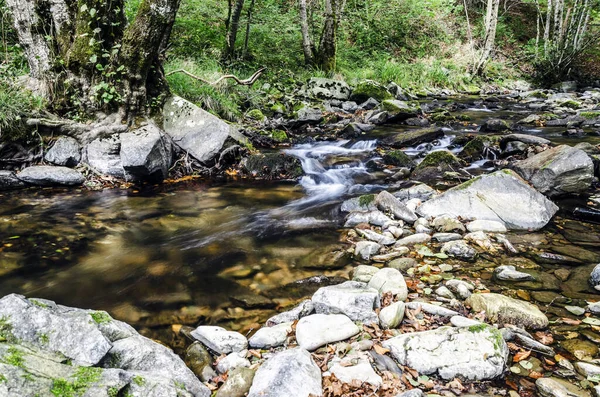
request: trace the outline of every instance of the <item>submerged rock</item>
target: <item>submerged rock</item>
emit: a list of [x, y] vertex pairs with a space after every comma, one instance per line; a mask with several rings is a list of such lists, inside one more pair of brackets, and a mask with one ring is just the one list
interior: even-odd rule
[[464, 303], [471, 307], [473, 311], [478, 312], [485, 311], [486, 317], [491, 321], [495, 323], [516, 325], [520, 327], [534, 329], [542, 329], [548, 327], [548, 319], [545, 314], [540, 311], [538, 307], [530, 303], [511, 298], [503, 295], [492, 293], [484, 293], [480, 294], [472, 294]]
[[305, 350], [301, 348], [295, 348], [278, 353], [269, 358], [256, 372], [248, 397], [280, 397], [285, 396], [308, 397], [311, 395], [318, 396], [322, 396], [322, 387], [321, 372], [319, 368], [312, 359], [310, 354]]
[[594, 177], [594, 166], [592, 161], [588, 155], [583, 151], [566, 145], [562, 145], [555, 148], [549, 149], [526, 159], [518, 162], [514, 164], [515, 171], [532, 184], [539, 191], [551, 197], [567, 194], [581, 193], [588, 190]]
[[477, 255], [477, 251], [466, 243], [464, 240], [455, 240], [444, 243], [441, 249], [441, 252], [449, 256], [467, 260], [473, 260]]
[[537, 380], [535, 384], [538, 391], [542, 397], [591, 397], [590, 393], [586, 390], [582, 389], [573, 383], [563, 379], [552, 377], [547, 378], [541, 378]]
[[509, 351], [507, 346], [498, 330], [485, 324], [463, 328], [441, 327], [435, 330], [405, 334], [390, 339], [382, 343], [383, 347], [390, 349], [392, 356], [402, 365], [408, 366], [425, 375], [436, 374], [445, 379], [452, 379], [458, 377], [473, 381], [487, 380], [496, 378], [502, 375], [505, 369]]
[[29, 184], [41, 186], [47, 186], [64, 185], [69, 186], [80, 185], [86, 180], [80, 172], [70, 168], [59, 166], [32, 166], [24, 169], [16, 176], [22, 181]]
[[447, 214], [467, 220], [489, 220], [504, 223], [508, 229], [519, 230], [537, 230], [545, 226], [558, 210], [557, 206], [530, 186], [514, 172], [509, 170], [504, 170], [478, 177], [446, 191], [442, 194], [429, 200], [417, 208], [417, 213], [425, 217], [435, 217]]
[[296, 158], [282, 153], [269, 153], [265, 154], [255, 154], [245, 158], [240, 162], [245, 171], [254, 176], [270, 179], [295, 179], [302, 175], [303, 171], [300, 161]]

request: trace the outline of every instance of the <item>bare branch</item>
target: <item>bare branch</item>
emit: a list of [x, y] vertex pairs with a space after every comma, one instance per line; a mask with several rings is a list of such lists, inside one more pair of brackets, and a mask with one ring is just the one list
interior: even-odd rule
[[240, 79], [234, 75], [230, 74], [222, 76], [214, 82], [210, 82], [195, 75], [184, 69], [179, 69], [169, 72], [164, 76], [168, 76], [177, 73], [182, 73], [192, 78], [202, 82], [208, 85], [215, 86], [221, 82], [227, 79], [231, 79], [235, 81], [239, 85], [253, 85], [266, 69], [266, 66], [256, 71], [250, 78], [243, 80]]

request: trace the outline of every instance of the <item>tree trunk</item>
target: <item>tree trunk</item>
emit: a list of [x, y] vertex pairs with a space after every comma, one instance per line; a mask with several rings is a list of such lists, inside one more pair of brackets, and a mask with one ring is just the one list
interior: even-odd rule
[[299, 0], [299, 7], [300, 21], [302, 37], [302, 46], [305, 60], [305, 64], [310, 66], [314, 65], [314, 61], [313, 46], [310, 38], [308, 18], [307, 15], [307, 5], [306, 0]]
[[143, 0], [132, 24], [127, 27], [124, 12], [124, 0], [7, 0], [7, 5], [13, 16], [18, 38], [29, 64], [31, 77], [38, 79], [55, 111], [66, 113], [74, 111], [91, 115], [98, 111], [109, 113], [118, 110], [131, 121], [135, 116], [145, 112], [148, 102], [169, 91], [162, 72], [160, 53], [165, 50], [180, 0]]
[[223, 61], [228, 61], [233, 59], [235, 54], [235, 45], [237, 34], [239, 27], [239, 22], [243, 8], [244, 4], [244, 0], [235, 0], [228, 28], [227, 30], [225, 47], [222, 58]]
[[480, 59], [476, 66], [475, 73], [479, 75], [483, 73], [484, 68], [487, 63], [494, 48], [497, 25], [500, 0], [488, 0], [487, 5], [485, 24], [485, 35], [484, 44], [480, 58]]
[[247, 55], [249, 40], [251, 22], [252, 14], [255, 2], [255, 0], [251, 0], [250, 7], [248, 8], [246, 25], [246, 29], [243, 49], [242, 56], [245, 59]]
[[341, 10], [337, 9], [341, 6], [342, 0], [325, 0], [325, 19], [318, 52], [317, 62], [317, 66], [325, 72], [331, 72], [335, 70], [336, 66], [336, 36], [337, 32], [338, 18], [341, 14]]

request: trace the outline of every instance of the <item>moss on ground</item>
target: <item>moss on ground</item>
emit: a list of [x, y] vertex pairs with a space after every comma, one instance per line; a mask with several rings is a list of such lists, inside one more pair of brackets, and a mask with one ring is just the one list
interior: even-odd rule
[[104, 311], [97, 311], [90, 314], [93, 320], [98, 324], [104, 324], [109, 322], [113, 320], [111, 316], [108, 313]]
[[450, 166], [457, 166], [457, 167], [461, 165], [459, 159], [450, 152], [446, 150], [440, 150], [433, 152], [429, 153], [417, 167], [417, 169], [422, 169], [428, 167], [438, 167], [443, 165]]
[[366, 194], [368, 195], [363, 195], [359, 197], [359, 205], [365, 207], [369, 206], [375, 199], [375, 195], [373, 194]]

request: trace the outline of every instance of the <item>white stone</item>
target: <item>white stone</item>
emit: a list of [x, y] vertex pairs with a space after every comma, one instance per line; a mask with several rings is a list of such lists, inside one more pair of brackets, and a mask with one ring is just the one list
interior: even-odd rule
[[375, 242], [367, 241], [359, 241], [355, 247], [354, 255], [363, 259], [368, 260], [379, 252], [381, 248], [381, 245]]
[[248, 350], [244, 350], [240, 352], [233, 352], [229, 354], [218, 362], [216, 366], [217, 371], [222, 374], [228, 372], [229, 370], [241, 367], [250, 367], [250, 363], [248, 359], [246, 359], [247, 351]]
[[215, 326], [208, 326], [204, 325], [198, 327], [190, 333], [191, 335], [210, 349], [220, 354], [228, 354], [232, 352], [238, 352], [247, 349], [248, 343], [245, 337], [241, 334], [237, 332], [229, 331], [221, 327]]
[[338, 285], [322, 287], [313, 295], [312, 300], [316, 313], [323, 314], [344, 314], [354, 321], [362, 322], [367, 324], [378, 323], [378, 317], [374, 310], [375, 308], [379, 307], [379, 294], [377, 290], [369, 287], [366, 283], [352, 281], [348, 281]]
[[408, 291], [407, 285], [401, 273], [397, 269], [391, 268], [383, 268], [373, 275], [368, 284], [369, 287], [378, 290], [380, 294], [391, 293], [401, 301], [405, 301], [407, 297]]
[[292, 322], [286, 322], [270, 327], [264, 327], [258, 330], [253, 336], [249, 338], [248, 343], [251, 348], [264, 349], [281, 346], [286, 342], [288, 334], [292, 332]]
[[408, 236], [407, 236], [401, 239], [396, 242], [395, 247], [408, 246], [414, 245], [417, 244], [421, 244], [429, 242], [431, 240], [431, 236], [428, 234], [422, 233], [419, 233]]
[[359, 328], [346, 316], [342, 314], [315, 314], [300, 319], [296, 327], [296, 338], [300, 347], [307, 350], [311, 351], [329, 343], [336, 342], [347, 339], [359, 333]]
[[507, 229], [504, 223], [499, 221], [481, 220], [475, 220], [468, 223], [466, 227], [469, 232], [475, 232], [480, 231], [494, 233], [506, 233]]
[[392, 329], [398, 327], [404, 317], [405, 310], [405, 306], [404, 302], [396, 302], [382, 309], [379, 314], [380, 324], [383, 329]]

